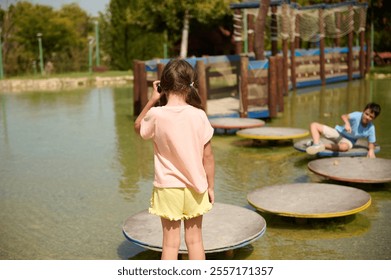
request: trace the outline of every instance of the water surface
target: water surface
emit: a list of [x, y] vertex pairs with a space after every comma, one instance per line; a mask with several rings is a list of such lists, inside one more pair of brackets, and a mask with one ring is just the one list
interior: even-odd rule
[[[0, 93], [0, 259], [159, 259], [159, 253], [143, 249], [128, 242], [121, 232], [123, 222], [127, 217], [147, 208], [153, 179], [153, 152], [151, 142], [141, 140], [133, 131], [132, 89], [128, 87], [83, 89], [72, 91], [22, 93]], [[391, 259], [391, 252], [391, 183], [376, 185], [350, 185], [368, 191], [372, 197], [372, 206], [356, 215], [341, 218], [313, 220], [303, 224], [293, 219], [263, 214], [268, 224], [266, 234], [255, 242], [235, 251], [234, 257], [221, 253], [207, 256], [211, 259]], [[273, 145], [257, 144], [233, 135], [215, 135], [212, 142], [216, 161], [216, 202], [228, 203], [252, 209], [246, 201], [247, 192], [267, 185], [303, 182], [320, 182], [333, 183], [315, 175], [306, 168], [311, 157], [293, 149], [291, 143], [280, 143]], [[391, 80], [368, 80], [334, 85], [323, 88], [307, 89], [300, 92], [291, 92], [285, 99], [285, 111], [280, 117], [266, 123], [270, 126], [287, 126], [305, 128], [314, 120], [333, 125], [340, 122], [340, 114], [361, 110], [368, 101], [379, 102], [384, 110], [376, 121], [378, 144], [382, 147], [378, 157], [391, 158]]]

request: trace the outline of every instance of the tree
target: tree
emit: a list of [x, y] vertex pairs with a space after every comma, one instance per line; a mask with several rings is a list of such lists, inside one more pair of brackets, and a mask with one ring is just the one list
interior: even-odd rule
[[206, 23], [218, 20], [231, 13], [229, 5], [232, 1], [226, 0], [200, 0], [196, 1], [190, 0], [153, 0], [145, 3], [144, 9], [145, 9], [144, 15], [148, 15], [148, 22], [145, 23], [149, 29], [154, 29], [156, 28], [162, 31], [167, 30], [169, 35], [171, 36], [171, 41], [175, 41], [179, 36], [181, 39], [181, 44], [180, 57], [186, 57], [187, 53], [189, 30], [190, 21], [193, 19], [201, 23]]
[[386, 51], [390, 51], [391, 49], [391, 2], [383, 0], [368, 0], [369, 6], [367, 18], [369, 23], [373, 24], [374, 30], [374, 51], [380, 51], [378, 52]]
[[66, 71], [79, 71], [84, 67], [87, 55], [86, 43], [86, 39], [89, 28], [89, 19], [85, 11], [81, 10], [77, 4], [65, 5], [60, 11], [55, 11], [52, 7], [43, 5], [34, 5], [28, 2], [22, 1], [10, 6], [4, 14], [2, 22], [4, 37], [4, 58], [5, 72], [12, 75], [15, 75], [33, 71], [39, 60], [39, 50], [37, 34], [42, 33], [42, 46], [45, 62], [50, 61], [55, 62], [55, 66], [57, 70]]
[[117, 69], [124, 70], [129, 70], [132, 66], [133, 59], [138, 59], [143, 60], [155, 57], [162, 53], [162, 48], [163, 34], [154, 30], [149, 29], [146, 21], [151, 17], [143, 14], [145, 2], [141, 0], [111, 0], [107, 12], [99, 18], [102, 21], [107, 21], [108, 23], [102, 25], [105, 35], [102, 39], [102, 43], [110, 57], [111, 66]]
[[58, 41], [58, 44], [62, 44], [60, 52], [52, 54], [53, 58], [57, 60], [58, 65], [60, 61], [70, 61], [72, 65], [64, 65], [64, 69], [71, 69], [75, 71], [79, 71], [84, 70], [87, 64], [86, 61], [87, 56], [88, 36], [94, 28], [94, 24], [85, 11], [80, 8], [77, 4], [68, 4], [70, 5], [65, 5], [58, 11], [56, 19], [59, 23], [66, 27], [62, 31], [65, 36]]
[[188, 27], [193, 20], [200, 22], [208, 23], [222, 18], [231, 12], [229, 8], [229, 0], [201, 0], [197, 1], [189, 0], [152, 0], [148, 1], [136, 0], [111, 0], [109, 6], [108, 11], [100, 16], [100, 20], [108, 22], [105, 26], [104, 30], [106, 37], [103, 43], [110, 56], [112, 66], [121, 69], [129, 69], [132, 65], [133, 59], [139, 59], [143, 60], [163, 56], [163, 43], [168, 43], [173, 46], [178, 40], [182, 40], [180, 53], [183, 57], [187, 56], [188, 37], [189, 31]]

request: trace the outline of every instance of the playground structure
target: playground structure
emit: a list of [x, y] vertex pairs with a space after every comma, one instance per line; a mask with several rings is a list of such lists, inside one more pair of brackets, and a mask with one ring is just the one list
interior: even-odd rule
[[[278, 112], [283, 112], [283, 96], [287, 94], [289, 90], [310, 86], [323, 85], [334, 82], [347, 81], [364, 77], [370, 66], [368, 56], [371, 52], [365, 45], [365, 29], [367, 4], [352, 1], [335, 4], [325, 4], [302, 7], [285, 0], [271, 0], [268, 12], [267, 22], [271, 40], [271, 51], [265, 52], [267, 59], [263, 60], [256, 60], [254, 54], [254, 26], [256, 14], [259, 10], [260, 2], [245, 2], [230, 5], [234, 12], [234, 35], [236, 55], [192, 58], [187, 59], [197, 70], [199, 79], [198, 88], [205, 109], [208, 114], [208, 100], [225, 97], [236, 98], [238, 102], [237, 109], [239, 117], [275, 117]], [[138, 115], [147, 102], [148, 98], [148, 89], [152, 84], [152, 80], [159, 79], [163, 68], [170, 59], [157, 59], [148, 61], [134, 61], [134, 114]], [[299, 49], [300, 41], [316, 44], [318, 48], [310, 49]], [[353, 47], [354, 33], [357, 33], [359, 46]], [[347, 46], [341, 47], [341, 38], [346, 38]], [[278, 51], [278, 38], [281, 38], [282, 51]], [[325, 48], [326, 40], [334, 46]]]

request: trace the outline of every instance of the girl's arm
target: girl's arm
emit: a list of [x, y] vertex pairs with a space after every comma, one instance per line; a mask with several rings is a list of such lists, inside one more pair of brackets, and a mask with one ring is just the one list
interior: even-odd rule
[[153, 93], [151, 97], [135, 121], [134, 126], [135, 131], [139, 134], [140, 134], [141, 121], [145, 116], [149, 110], [153, 107], [160, 98], [161, 96], [159, 92], [157, 90], [157, 85], [158, 85], [160, 81], [159, 82], [158, 80], [153, 82]]
[[210, 140], [204, 147], [203, 162], [204, 168], [206, 173], [208, 185], [208, 189], [209, 199], [210, 203], [214, 204], [214, 185], [215, 167], [215, 163], [212, 148]]

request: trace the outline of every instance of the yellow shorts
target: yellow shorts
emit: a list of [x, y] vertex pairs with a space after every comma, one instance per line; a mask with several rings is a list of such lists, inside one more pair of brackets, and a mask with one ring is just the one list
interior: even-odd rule
[[212, 208], [212, 204], [209, 201], [208, 190], [201, 194], [198, 193], [191, 188], [160, 188], [154, 187], [150, 203], [149, 213], [174, 221], [194, 218], [202, 215], [208, 212]]

